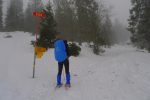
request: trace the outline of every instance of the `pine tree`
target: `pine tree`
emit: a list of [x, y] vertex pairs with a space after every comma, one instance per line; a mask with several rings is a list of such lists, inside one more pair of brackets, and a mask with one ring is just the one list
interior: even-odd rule
[[31, 0], [35, 3], [34, 4], [35, 11], [41, 12], [43, 9], [43, 5], [42, 0]]
[[22, 31], [23, 29], [23, 17], [24, 19], [23, 12], [23, 0], [11, 0], [10, 5], [10, 7], [8, 9], [6, 19], [6, 30], [9, 31], [19, 31], [17, 30]]
[[140, 1], [142, 0], [131, 0], [131, 3], [133, 7], [132, 8], [130, 11], [129, 25], [128, 29], [132, 34], [131, 40], [135, 45], [137, 41], [137, 27], [139, 19], [140, 13], [139, 9], [141, 8], [141, 4]]
[[35, 4], [36, 3], [32, 0], [31, 0], [28, 2], [27, 9], [26, 9], [24, 14], [25, 18], [24, 25], [25, 31], [29, 32], [34, 33], [36, 29], [36, 24], [39, 24], [37, 23], [39, 19], [31, 14], [35, 11], [36, 11]]
[[96, 54], [99, 54], [101, 50], [100, 51], [100, 46], [105, 44], [102, 43], [104, 43], [104, 39], [102, 38], [105, 38], [101, 35], [102, 33], [102, 28], [101, 9], [97, 2], [94, 0], [76, 0], [77, 15], [78, 23], [78, 31], [79, 35], [78, 35], [80, 39], [80, 40], [88, 42], [88, 43], [93, 42], [94, 44], [93, 52]]
[[87, 6], [86, 1], [90, 1], [88, 0], [76, 0], [76, 5], [77, 13], [77, 17], [78, 21], [77, 19], [78, 29], [78, 37], [81, 41], [85, 41], [85, 34], [88, 34], [88, 32], [87, 32], [89, 28], [88, 27], [88, 22], [89, 24], [88, 19], [89, 19], [88, 16], [88, 6], [87, 8], [88, 4]]
[[[98, 4], [96, 0], [54, 0], [54, 3], [56, 8], [55, 12], [55, 16], [57, 23], [58, 27], [57, 29], [61, 32], [63, 32], [63, 34], [67, 33], [71, 35], [75, 38], [72, 39], [79, 42], [79, 43], [84, 42], [89, 42], [87, 43], [93, 42], [95, 48], [93, 48], [94, 53], [98, 54], [100, 50], [100, 46], [105, 44], [105, 39], [103, 39], [107, 36], [103, 37], [102, 32], [102, 17], [101, 19], [102, 11], [101, 6]], [[69, 37], [71, 37], [70, 35]]]
[[15, 2], [16, 4], [15, 0], [11, 0], [10, 3], [10, 7], [8, 9], [6, 19], [6, 23], [5, 30], [9, 31], [13, 31], [17, 30], [17, 25], [16, 27], [17, 19], [16, 9], [16, 5]]
[[150, 51], [150, 11], [149, 13], [150, 7], [150, 1], [148, 0], [132, 0], [131, 2], [133, 7], [132, 8], [130, 11], [129, 26], [129, 30], [132, 34], [131, 40], [133, 43], [133, 44], [139, 48], [145, 49], [144, 48]]
[[40, 30], [38, 42], [38, 44], [37, 42], [38, 46], [47, 48], [52, 47], [52, 43], [55, 38], [56, 28], [56, 23], [54, 19], [53, 11], [51, 5], [51, 3], [49, 2], [46, 7], [46, 8], [43, 9], [43, 13], [47, 14], [46, 15], [46, 17], [42, 18], [41, 21], [40, 26]]
[[136, 28], [138, 28], [138, 32], [136, 33], [140, 34], [137, 36], [141, 38], [138, 38], [141, 40], [140, 47], [144, 48], [150, 51], [150, 0], [142, 0], [141, 11], [142, 12], [144, 12], [140, 14], [139, 23], [138, 27]]
[[101, 22], [99, 14], [99, 6], [95, 0], [76, 0], [77, 16], [78, 22], [78, 26], [80, 27], [78, 27], [81, 39], [84, 41], [85, 41], [89, 42], [94, 40], [97, 34], [100, 33], [100, 26]]
[[39, 25], [40, 19], [39, 17], [35, 16], [33, 16], [33, 12], [41, 12], [43, 8], [43, 4], [41, 0], [32, 0], [28, 1], [27, 9], [25, 11], [25, 15], [24, 13], [25, 19], [24, 23], [25, 31], [35, 34], [35, 32], [38, 32], [38, 29], [37, 29]]
[[57, 30], [64, 34], [65, 37], [71, 39], [69, 40], [74, 40], [75, 38], [76, 28], [76, 24], [75, 11], [74, 4], [74, 0], [54, 0], [54, 3], [56, 7], [55, 12], [55, 17], [57, 24]]
[[24, 29], [24, 20], [23, 7], [23, 0], [19, 0], [15, 1], [17, 2], [17, 12], [18, 20], [17, 21], [18, 25], [17, 23], [18, 27], [17, 25], [18, 29], [16, 30], [23, 31]]
[[0, 0], [0, 31], [4, 30], [3, 29], [2, 16], [3, 15], [2, 12], [2, 0]]
[[105, 18], [104, 22], [102, 26], [103, 27], [102, 30], [103, 31], [101, 35], [103, 35], [101, 36], [105, 39], [105, 43], [103, 44], [107, 45], [105, 44], [111, 45], [111, 44], [113, 41], [112, 36], [113, 38], [112, 33], [112, 24], [109, 14], [108, 16], [108, 12], [105, 16]]

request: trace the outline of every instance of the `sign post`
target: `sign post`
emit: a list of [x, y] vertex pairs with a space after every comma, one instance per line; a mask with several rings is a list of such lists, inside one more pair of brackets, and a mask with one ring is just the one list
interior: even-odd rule
[[[43, 5], [41, 1], [42, 0], [34, 0], [35, 4], [35, 10], [32, 14], [33, 16], [40, 17], [46, 17], [46, 13], [45, 15], [42, 11], [42, 7]], [[36, 39], [34, 45], [34, 56], [33, 69], [33, 78], [35, 78], [35, 71], [36, 59], [36, 54], [37, 56], [36, 52], [37, 53], [35, 49], [37, 46], [37, 36], [39, 29], [39, 25], [37, 25], [36, 28], [37, 28], [35, 33]]]

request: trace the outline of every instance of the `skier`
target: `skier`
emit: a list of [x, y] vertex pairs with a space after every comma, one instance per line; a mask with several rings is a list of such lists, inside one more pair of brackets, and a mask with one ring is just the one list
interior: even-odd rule
[[57, 33], [56, 36], [56, 40], [54, 42], [54, 48], [55, 58], [57, 62], [58, 60], [58, 68], [57, 81], [57, 85], [56, 87], [60, 88], [62, 86], [61, 77], [62, 72], [63, 68], [63, 64], [65, 68], [66, 78], [66, 82], [65, 87], [69, 87], [69, 88], [71, 87], [70, 80], [69, 64], [69, 56], [68, 47], [67, 40], [65, 40], [62, 38], [62, 34], [61, 33]]

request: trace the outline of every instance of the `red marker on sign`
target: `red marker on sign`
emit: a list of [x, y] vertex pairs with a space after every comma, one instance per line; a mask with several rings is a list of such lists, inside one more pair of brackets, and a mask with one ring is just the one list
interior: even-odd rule
[[42, 17], [46, 17], [46, 15], [42, 12], [33, 12], [33, 16]]

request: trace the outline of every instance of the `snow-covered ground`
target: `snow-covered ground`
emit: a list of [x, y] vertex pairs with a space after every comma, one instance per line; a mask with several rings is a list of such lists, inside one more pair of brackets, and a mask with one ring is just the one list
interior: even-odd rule
[[[36, 64], [36, 68], [35, 79], [32, 78], [33, 56], [34, 56], [33, 52], [34, 48], [30, 45], [30, 41], [35, 38], [26, 33], [20, 32], [11, 32], [12, 38], [3, 38], [7, 35], [4, 33], [0, 33], [0, 100], [150, 100], [150, 54], [148, 53], [136, 51], [134, 47], [123, 45], [125, 46], [116, 45], [109, 49], [106, 49], [106, 52], [100, 56], [95, 56], [97, 55], [92, 54], [90, 49], [84, 46], [82, 47], [82, 51], [80, 56], [75, 58], [76, 57], [70, 57], [70, 68], [71, 72], [72, 80], [71, 79], [72, 86], [68, 91], [63, 87], [57, 90], [54, 89], [56, 83], [57, 67], [57, 63], [54, 58], [53, 51], [52, 49], [45, 53], [42, 59], [37, 60]], [[63, 80], [64, 82], [64, 78], [62, 76]]]

